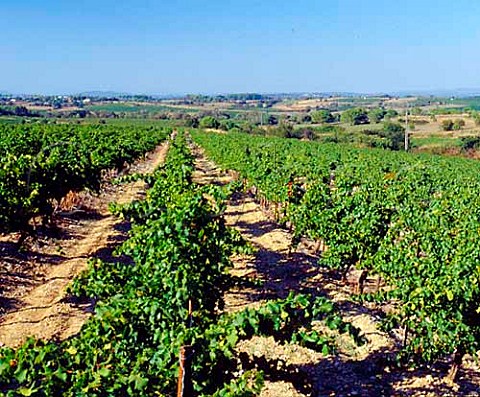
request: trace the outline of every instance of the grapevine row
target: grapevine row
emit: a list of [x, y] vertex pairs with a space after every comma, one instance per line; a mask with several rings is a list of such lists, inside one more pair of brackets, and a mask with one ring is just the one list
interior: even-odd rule
[[223, 313], [223, 295], [232, 283], [227, 271], [231, 265], [230, 254], [247, 249], [239, 234], [227, 228], [221, 215], [224, 208], [225, 191], [218, 187], [209, 186], [201, 187], [192, 183], [193, 159], [182, 134], [171, 141], [165, 164], [153, 174], [145, 177], [149, 187], [146, 200], [134, 202], [125, 206], [112, 206], [112, 211], [134, 222], [129, 238], [118, 250], [118, 256], [131, 259], [112, 263], [96, 260], [91, 262], [88, 270], [75, 280], [70, 292], [77, 296], [95, 298], [98, 302], [95, 315], [84, 325], [79, 335], [60, 343], [31, 340], [17, 350], [7, 349], [0, 350], [0, 392], [7, 396], [29, 395], [34, 396], [174, 396], [178, 372], [178, 354], [182, 346], [193, 346], [192, 381], [197, 396], [253, 396], [260, 390], [262, 383], [261, 372], [248, 370], [251, 366], [234, 351], [237, 341], [257, 335], [272, 335], [282, 343], [294, 342], [328, 353], [333, 351], [332, 339], [314, 328], [313, 320], [322, 321], [331, 329], [349, 333], [358, 340], [358, 331], [342, 320], [329, 300], [303, 295], [290, 295], [287, 299], [269, 302], [258, 309], [248, 309], [232, 314]]
[[480, 347], [480, 195], [480, 163], [470, 160], [427, 155], [415, 155], [329, 144], [320, 144], [281, 139], [256, 137], [239, 134], [217, 135], [196, 132], [194, 137], [212, 159], [225, 168], [237, 170], [260, 197], [272, 203], [281, 222], [292, 224], [297, 239], [304, 236], [323, 241], [326, 247], [320, 258], [320, 263], [346, 272], [351, 267], [361, 268], [380, 275], [391, 288], [379, 291], [370, 298], [397, 302], [397, 309], [388, 318], [388, 326], [402, 326], [405, 332], [405, 346], [402, 357], [422, 363], [430, 362], [454, 353], [457, 365], [464, 353], [475, 354]]
[[120, 169], [127, 163], [131, 163], [139, 156], [154, 149], [167, 135], [168, 131], [158, 128], [95, 126], [49, 125], [12, 126], [2, 125], [0, 129], [0, 156], [1, 160], [0, 171], [0, 232], [31, 232], [31, 219], [39, 216], [46, 219], [52, 214], [55, 206], [70, 191], [76, 192], [86, 189], [99, 191], [103, 170]]

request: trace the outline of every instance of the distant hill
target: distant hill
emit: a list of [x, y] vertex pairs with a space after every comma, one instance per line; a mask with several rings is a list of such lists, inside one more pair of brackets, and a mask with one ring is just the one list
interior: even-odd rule
[[448, 97], [467, 97], [480, 96], [480, 88], [459, 88], [457, 89], [448, 89], [426, 90], [411, 90], [399, 91], [391, 93], [392, 95], [399, 96], [425, 96]]
[[[308, 92], [278, 92], [274, 93], [270, 92], [259, 92], [258, 94], [264, 97], [283, 99], [299, 99], [303, 97], [317, 98], [340, 97], [352, 97], [393, 96], [398, 97], [419, 96], [426, 97], [430, 96], [441, 97], [451, 97], [464, 98], [480, 96], [480, 88], [459, 88], [455, 89], [442, 89], [420, 90], [405, 90], [378, 92], [350, 92], [346, 91]], [[161, 99], [165, 99], [184, 98], [190, 94], [151, 94], [135, 93], [112, 91], [99, 91], [85, 91], [73, 94], [61, 94], [66, 95], [82, 96], [93, 98], [103, 98], [107, 99], [118, 98], [127, 100], [142, 97], [152, 98], [156, 100]], [[32, 97], [45, 96], [51, 97], [56, 95], [28, 94], [13, 93], [0, 90], [0, 96], [16, 97], [14, 96], [25, 97]], [[201, 95], [216, 97], [214, 96], [229, 96], [241, 95], [237, 93], [211, 93], [209, 94], [205, 93]]]
[[78, 96], [82, 96], [94, 98], [111, 98], [126, 97], [135, 96], [132, 94], [123, 92], [107, 91], [85, 91], [87, 92], [82, 92], [74, 95]]
[[163, 94], [155, 94], [133, 93], [122, 92], [108, 91], [87, 91], [85, 92], [78, 93], [74, 96], [82, 96], [92, 98], [105, 98], [109, 99], [113, 98], [130, 99], [138, 97], [145, 97], [157, 99], [168, 99], [172, 98], [183, 97], [183, 95]]

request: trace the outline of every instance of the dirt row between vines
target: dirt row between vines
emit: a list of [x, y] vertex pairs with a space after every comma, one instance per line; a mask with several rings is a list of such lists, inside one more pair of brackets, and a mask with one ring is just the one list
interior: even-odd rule
[[[94, 308], [94, 302], [74, 302], [66, 300], [66, 287], [82, 270], [86, 269], [89, 258], [108, 258], [119, 243], [124, 240], [129, 226], [108, 212], [108, 203], [113, 202], [123, 204], [142, 197], [146, 185], [141, 181], [119, 185], [106, 183], [101, 194], [94, 196], [84, 193], [70, 198], [73, 202], [64, 204], [71, 207], [69, 211], [62, 211], [56, 218], [55, 238], [50, 235], [41, 236], [22, 252], [17, 251], [14, 242], [14, 236], [5, 236], [0, 239], [0, 346], [18, 346], [29, 336], [47, 340], [54, 339], [64, 339], [79, 332], [80, 328], [92, 313]], [[128, 169], [128, 173], [140, 172], [145, 173], [151, 172], [163, 162], [168, 145], [164, 143], [148, 154], [144, 160], [139, 160]]]
[[[269, 299], [287, 296], [290, 291], [326, 296], [335, 301], [345, 319], [360, 328], [367, 341], [362, 347], [355, 346], [348, 338], [340, 336], [337, 341], [339, 350], [337, 355], [324, 357], [321, 353], [295, 345], [280, 345], [271, 338], [255, 338], [240, 344], [239, 349], [249, 354], [266, 373], [266, 386], [260, 397], [335, 396], [465, 396], [480, 395], [480, 370], [472, 360], [466, 360], [458, 375], [457, 384], [452, 385], [443, 380], [448, 363], [441, 363], [427, 370], [399, 370], [392, 367], [388, 362], [400, 343], [401, 335], [388, 335], [378, 328], [382, 308], [356, 304], [350, 299], [352, 291], [340, 281], [339, 275], [316, 266], [318, 258], [310, 253], [306, 246], [302, 244], [290, 252], [292, 237], [291, 233], [282, 228], [269, 217], [251, 195], [245, 193], [236, 195], [229, 201], [225, 214], [226, 223], [236, 228], [257, 249], [254, 255], [234, 258], [233, 275], [263, 282], [260, 287], [238, 288], [229, 292], [226, 297], [226, 311], [240, 310], [245, 307], [259, 305]], [[203, 150], [196, 148], [196, 164], [195, 181], [202, 184], [224, 184], [233, 180], [233, 176], [221, 170], [204, 156]]]

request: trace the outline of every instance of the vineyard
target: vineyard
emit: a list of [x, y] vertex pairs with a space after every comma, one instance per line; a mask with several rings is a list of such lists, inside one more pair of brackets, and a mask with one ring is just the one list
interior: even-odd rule
[[[431, 368], [438, 363], [449, 364], [443, 374], [454, 383], [463, 359], [477, 356], [480, 327], [479, 174], [479, 163], [464, 159], [402, 153], [239, 134], [215, 134], [195, 130], [188, 133], [150, 126], [36, 126], [3, 126], [0, 149], [4, 158], [0, 175], [1, 228], [5, 236], [18, 236], [18, 249], [28, 249], [27, 237], [34, 240], [40, 229], [51, 226], [64, 197], [71, 192], [100, 192], [112, 170], [121, 170], [163, 142], [167, 154], [162, 164], [151, 173], [128, 173], [114, 180], [116, 186], [142, 180], [146, 187], [144, 196], [125, 203], [110, 203], [109, 212], [130, 225], [126, 240], [117, 246], [111, 259], [87, 255], [88, 267], [71, 282], [66, 293], [69, 300], [95, 302], [94, 313], [74, 336], [64, 339], [45, 340], [30, 338], [20, 346], [0, 348], [0, 396], [174, 396], [182, 384], [182, 396], [260, 396], [265, 383], [283, 379], [293, 382], [304, 395], [322, 395], [319, 389], [340, 395], [355, 390], [352, 385], [332, 390], [328, 378], [318, 383], [308, 364], [301, 372], [282, 358], [257, 357], [265, 341], [269, 356], [284, 345], [334, 358], [349, 353], [338, 343], [346, 343], [352, 352], [371, 342], [376, 329], [396, 342], [392, 354], [383, 353], [376, 363], [382, 373], [387, 366], [400, 374], [407, 368]], [[258, 237], [276, 225], [283, 228], [289, 252], [271, 252], [277, 259], [266, 259], [264, 276], [238, 276], [238, 263], [267, 254]], [[343, 309], [346, 303], [377, 308], [381, 320], [370, 325], [370, 332]], [[314, 276], [337, 278], [341, 291], [352, 291], [343, 303], [329, 296], [331, 291]], [[257, 207], [262, 214], [260, 233], [239, 219]], [[306, 270], [297, 253], [308, 242], [308, 258], [317, 258], [318, 263]], [[291, 283], [301, 270], [313, 275], [309, 286]], [[372, 394], [390, 394], [388, 387], [367, 384]], [[205, 153], [210, 160], [204, 160], [203, 178], [199, 178], [199, 159]], [[248, 291], [259, 290], [262, 298], [246, 299]], [[231, 301], [233, 290], [242, 295], [235, 308]], [[348, 287], [350, 274], [360, 274], [353, 288]], [[245, 346], [255, 340], [253, 355]], [[211, 172], [216, 163], [224, 170]], [[323, 366], [324, 373], [332, 373], [332, 368]]]
[[403, 362], [416, 365], [431, 364], [440, 359], [454, 355], [449, 376], [453, 379], [465, 353], [475, 355], [479, 348], [480, 310], [478, 305], [480, 292], [479, 209], [480, 167], [477, 162], [458, 159], [429, 156], [415, 156], [399, 153], [357, 149], [339, 145], [330, 145], [238, 135], [195, 134], [196, 141], [205, 148], [209, 156], [224, 168], [237, 170], [244, 182], [277, 220], [293, 230], [297, 243], [304, 235], [317, 242], [317, 247], [323, 247], [318, 265], [339, 270], [344, 275], [354, 267], [377, 277], [377, 290], [358, 296], [356, 300], [388, 302], [394, 307], [385, 317], [382, 324], [385, 330], [402, 329], [403, 344], [399, 357]]
[[478, 82], [480, 2], [425, 1], [396, 7], [389, 1], [215, 1], [6, 1], [1, 2], [0, 123], [0, 397], [480, 397], [480, 86]]
[[70, 294], [79, 298], [94, 297], [97, 302], [94, 316], [84, 324], [79, 334], [62, 342], [29, 340], [17, 349], [3, 348], [0, 353], [0, 391], [7, 396], [51, 396], [58, 395], [95, 396], [118, 395], [175, 395], [179, 369], [178, 356], [180, 350], [192, 352], [190, 374], [187, 382], [197, 395], [234, 396], [256, 395], [261, 388], [263, 376], [249, 358], [235, 351], [236, 344], [255, 335], [271, 336], [280, 343], [294, 343], [328, 354], [336, 351], [331, 332], [350, 335], [352, 342], [363, 343], [358, 330], [342, 319], [334, 305], [325, 297], [291, 293], [284, 299], [275, 299], [255, 308], [248, 308], [232, 313], [224, 312], [224, 294], [237, 280], [227, 273], [232, 264], [229, 258], [234, 253], [247, 252], [251, 249], [237, 232], [226, 226], [222, 216], [227, 198], [234, 190], [232, 186], [198, 185], [192, 182], [193, 158], [184, 134], [179, 134], [170, 142], [165, 164], [149, 175], [133, 175], [122, 179], [144, 178], [149, 187], [145, 199], [124, 205], [112, 204], [112, 212], [130, 221], [132, 226], [128, 239], [117, 250], [117, 256], [128, 257], [130, 261], [113, 261], [91, 260], [89, 268], [74, 281], [69, 290]]
[[111, 169], [120, 169], [141, 155], [151, 150], [166, 137], [166, 132], [155, 128], [142, 128], [98, 126], [45, 126], [34, 125], [30, 126], [1, 126], [0, 154], [2, 161], [0, 172], [0, 232], [21, 232], [20, 243], [33, 231], [32, 220], [40, 219], [44, 223], [48, 222], [56, 207], [69, 192], [77, 192], [87, 189], [98, 191], [105, 171]]

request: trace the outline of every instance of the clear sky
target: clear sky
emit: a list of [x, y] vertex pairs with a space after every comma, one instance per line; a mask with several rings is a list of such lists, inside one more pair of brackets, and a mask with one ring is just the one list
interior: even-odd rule
[[467, 88], [480, 88], [480, 1], [474, 0], [380, 0], [261, 0], [163, 0], [0, 0], [0, 90], [15, 93], [71, 93], [94, 90], [140, 93], [193, 93], [334, 91], [379, 92], [407, 90]]

